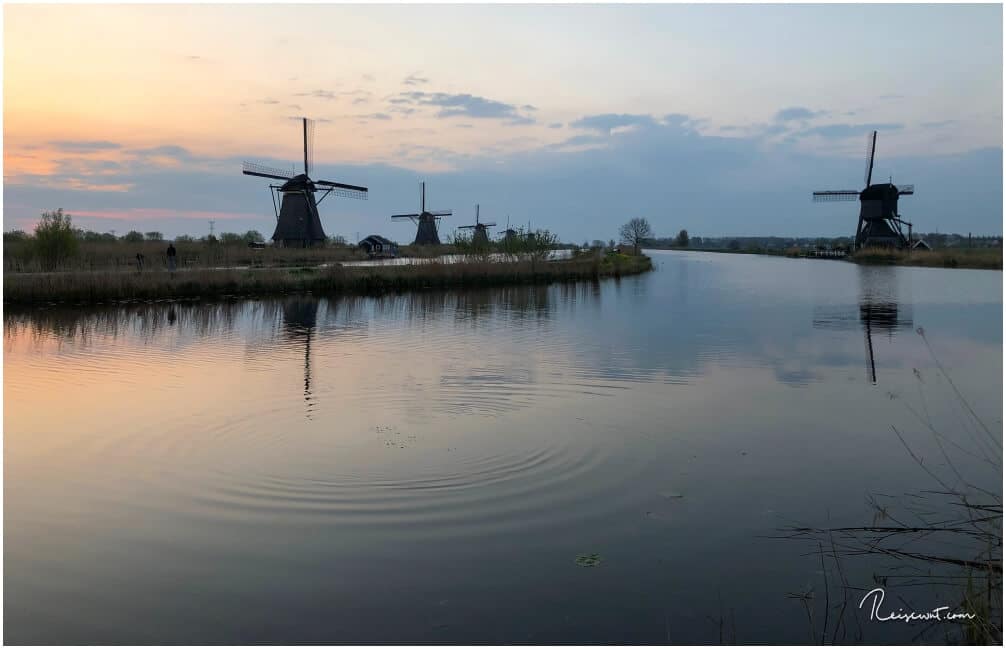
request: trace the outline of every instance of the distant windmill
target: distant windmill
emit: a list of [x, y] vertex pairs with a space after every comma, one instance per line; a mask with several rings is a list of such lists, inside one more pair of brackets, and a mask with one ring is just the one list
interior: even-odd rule
[[[855, 239], [855, 249], [874, 246], [905, 248], [911, 246], [911, 232], [912, 224], [901, 219], [898, 209], [898, 200], [901, 195], [914, 195], [914, 185], [897, 186], [892, 183], [871, 184], [876, 146], [877, 131], [873, 131], [868, 142], [868, 153], [865, 176], [866, 187], [862, 190], [841, 190], [815, 191], [812, 198], [816, 202], [847, 201], [860, 200], [861, 206]], [[903, 233], [901, 225], [908, 225], [908, 239]]]
[[474, 229], [472, 236], [472, 241], [473, 245], [488, 245], [489, 241], [487, 230], [488, 227], [495, 227], [497, 223], [481, 223], [479, 220], [479, 206], [477, 203], [476, 208], [476, 215], [475, 224], [471, 225], [459, 226], [458, 229]]
[[511, 242], [517, 240], [519, 236], [517, 230], [510, 227], [510, 218], [508, 214], [507, 221], [507, 225], [503, 237], [504, 242]]
[[419, 214], [404, 214], [392, 215], [392, 220], [401, 220], [408, 219], [417, 224], [417, 233], [413, 245], [441, 245], [437, 230], [437, 220], [443, 217], [452, 215], [452, 210], [438, 211], [427, 211], [425, 205], [425, 182], [421, 182], [421, 202]]
[[[368, 189], [364, 187], [323, 180], [313, 181], [309, 176], [309, 170], [313, 160], [313, 143], [314, 121], [303, 117], [304, 161], [304, 174], [297, 174], [248, 162], [243, 163], [243, 174], [285, 181], [282, 185], [269, 185], [277, 222], [272, 239], [276, 245], [288, 247], [304, 247], [325, 242], [325, 237], [317, 206], [331, 193], [348, 198], [367, 199]], [[324, 192], [319, 200], [314, 196], [317, 191]]]

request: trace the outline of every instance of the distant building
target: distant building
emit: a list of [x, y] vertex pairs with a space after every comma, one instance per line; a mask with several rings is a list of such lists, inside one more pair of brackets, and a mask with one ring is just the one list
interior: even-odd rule
[[358, 243], [358, 247], [364, 250], [370, 258], [379, 257], [396, 257], [398, 254], [398, 247], [396, 243], [384, 237], [374, 234], [365, 238]]
[[932, 247], [925, 241], [921, 239], [913, 243], [912, 248], [914, 250], [922, 250], [931, 251]]

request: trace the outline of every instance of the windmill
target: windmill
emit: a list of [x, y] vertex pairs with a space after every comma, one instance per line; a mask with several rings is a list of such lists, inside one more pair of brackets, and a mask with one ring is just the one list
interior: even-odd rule
[[519, 238], [518, 231], [510, 227], [510, 218], [508, 214], [507, 221], [507, 225], [503, 235], [503, 241], [508, 243], [515, 241]]
[[[875, 184], [871, 184], [876, 146], [877, 131], [873, 131], [868, 141], [868, 154], [865, 175], [866, 187], [862, 190], [833, 190], [813, 192], [813, 201], [818, 202], [849, 201], [859, 200], [861, 205], [855, 240], [855, 249], [874, 246], [905, 248], [911, 246], [911, 232], [912, 224], [903, 220], [898, 212], [898, 200], [901, 195], [914, 195], [914, 185], [895, 186], [892, 182]], [[908, 239], [903, 233], [901, 225], [908, 226]]]
[[[276, 245], [287, 247], [304, 247], [325, 242], [325, 236], [317, 207], [330, 193], [350, 198], [367, 199], [368, 188], [325, 180], [312, 180], [309, 176], [310, 167], [313, 162], [313, 143], [314, 121], [303, 117], [304, 163], [304, 174], [299, 174], [248, 162], [243, 163], [242, 174], [284, 181], [281, 185], [270, 184], [270, 191], [277, 222], [272, 239]], [[322, 196], [316, 199], [315, 194], [322, 190]]]
[[439, 211], [427, 211], [425, 205], [425, 182], [421, 182], [421, 202], [419, 214], [404, 214], [392, 215], [392, 220], [401, 220], [408, 219], [417, 224], [417, 233], [413, 245], [441, 245], [437, 230], [437, 222], [441, 217], [453, 215], [451, 210]]
[[459, 226], [458, 229], [473, 229], [472, 240], [472, 244], [476, 246], [488, 246], [489, 242], [487, 228], [496, 226], [496, 222], [488, 223], [481, 223], [479, 220], [479, 206], [477, 203], [476, 208], [476, 215], [475, 224], [471, 225]]

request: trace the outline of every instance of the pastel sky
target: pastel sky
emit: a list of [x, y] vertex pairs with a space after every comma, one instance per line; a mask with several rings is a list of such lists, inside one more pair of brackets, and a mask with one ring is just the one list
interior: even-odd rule
[[880, 130], [875, 178], [915, 184], [917, 195], [904, 199], [900, 211], [922, 231], [1002, 233], [1002, 5], [509, 5], [231, 5], [6, 5], [4, 9], [4, 229], [31, 228], [41, 210], [62, 207], [90, 230], [205, 234], [213, 218], [218, 232], [257, 229], [269, 237], [275, 222], [266, 180], [240, 175], [241, 160], [301, 169], [300, 115], [317, 119], [314, 177], [369, 186], [369, 201], [329, 198], [320, 207], [326, 232], [351, 237], [375, 233], [410, 242], [415, 227], [388, 219], [390, 214], [417, 209], [419, 180], [428, 181], [428, 207], [454, 210], [441, 232], [472, 222], [476, 202], [485, 218], [550, 228], [567, 241], [616, 237], [618, 225], [634, 216], [646, 216], [662, 236], [686, 227], [693, 235], [852, 235], [857, 206], [812, 204], [813, 189], [861, 189], [867, 131]]

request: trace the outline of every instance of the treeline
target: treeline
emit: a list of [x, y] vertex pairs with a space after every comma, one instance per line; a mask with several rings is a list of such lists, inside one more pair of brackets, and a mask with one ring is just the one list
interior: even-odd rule
[[[118, 237], [114, 232], [99, 233], [73, 226], [72, 216], [58, 209], [44, 212], [31, 234], [18, 230], [4, 233], [4, 272], [68, 271], [134, 268], [157, 268], [166, 266], [167, 241], [161, 232], [132, 230]], [[248, 243], [260, 244], [265, 239], [259, 231], [251, 230], [244, 233], [222, 233], [198, 238], [182, 235], [172, 239], [181, 267], [204, 267], [224, 265], [285, 265], [314, 264], [336, 260], [364, 258], [362, 254], [347, 244], [343, 237], [332, 237], [328, 247], [289, 249], [266, 246], [262, 249], [252, 249]]]
[[986, 235], [974, 236], [970, 234], [944, 233], [924, 233], [922, 234], [913, 234], [913, 238], [924, 240], [934, 249], [941, 248], [999, 248], [1002, 244], [1002, 235]]
[[[654, 248], [676, 248], [687, 247], [695, 249], [720, 250], [787, 250], [796, 248], [803, 249], [847, 249], [853, 246], [854, 240], [852, 236], [838, 237], [788, 237], [766, 236], [716, 237], [688, 237], [686, 231], [683, 238], [681, 234], [675, 237], [655, 237], [646, 239], [643, 243], [643, 247]], [[1002, 244], [1002, 236], [972, 236], [956, 234], [924, 233], [913, 233], [913, 241], [925, 241], [932, 249], [978, 248], [999, 248]]]
[[649, 239], [644, 243], [644, 247], [667, 248], [688, 247], [698, 249], [723, 250], [784, 250], [794, 248], [815, 248], [836, 249], [845, 248], [853, 244], [853, 237], [842, 237], [826, 238], [758, 236], [724, 237], [690, 237], [685, 230], [677, 236]]

